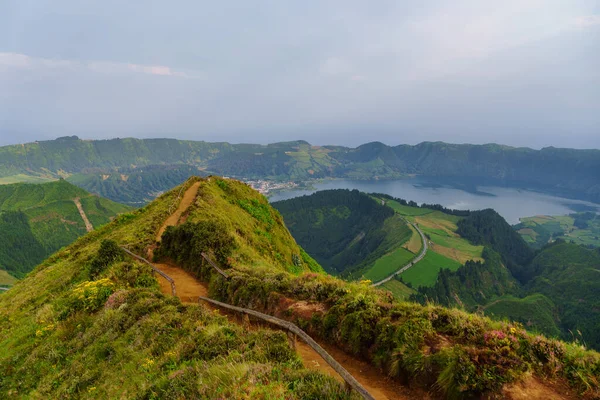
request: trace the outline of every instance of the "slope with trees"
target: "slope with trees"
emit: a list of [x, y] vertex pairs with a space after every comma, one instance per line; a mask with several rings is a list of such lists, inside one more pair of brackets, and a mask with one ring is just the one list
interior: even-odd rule
[[7, 271], [15, 277], [21, 277], [55, 251], [71, 243], [86, 233], [86, 226], [74, 201], [78, 199], [86, 216], [95, 228], [108, 223], [114, 217], [120, 213], [128, 211], [129, 207], [95, 196], [63, 180], [40, 184], [20, 184], [0, 185], [0, 269]]
[[392, 209], [383, 205], [369, 196], [356, 190], [351, 191], [339, 189], [318, 192], [309, 196], [304, 196], [273, 203], [274, 207], [282, 214], [286, 224], [296, 239], [328, 272], [348, 277], [375, 276], [374, 280], [385, 278], [396, 270], [403, 266], [413, 258], [414, 254], [402, 247], [413, 234], [406, 222], [397, 216]]

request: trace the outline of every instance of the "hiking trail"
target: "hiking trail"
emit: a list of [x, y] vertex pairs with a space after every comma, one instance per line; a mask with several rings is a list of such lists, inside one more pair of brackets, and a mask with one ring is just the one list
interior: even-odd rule
[[[426, 393], [421, 392], [417, 395], [411, 390], [390, 379], [380, 372], [373, 366], [366, 362], [348, 354], [334, 346], [313, 338], [365, 388], [375, 399], [404, 400], [416, 398], [429, 399]], [[152, 263], [155, 267], [174, 279], [178, 297], [183, 303], [198, 304], [198, 296], [209, 297], [207, 284], [197, 279], [190, 273], [175, 265], [164, 263]], [[296, 350], [305, 367], [330, 375], [343, 384], [344, 380], [315, 350], [299, 339], [296, 343]], [[195, 200], [200, 182], [196, 182], [186, 190], [177, 209], [166, 220], [159, 230], [155, 241], [160, 242], [162, 235], [168, 226], [176, 226], [184, 213]], [[158, 279], [162, 294], [171, 295], [171, 284], [159, 274]], [[216, 310], [228, 317], [230, 321], [239, 324], [241, 320], [237, 316], [203, 302], [204, 306]], [[253, 321], [250, 329], [255, 329], [259, 326], [264, 329], [279, 330]], [[148, 257], [152, 258], [153, 250], [151, 247], [148, 251]]]

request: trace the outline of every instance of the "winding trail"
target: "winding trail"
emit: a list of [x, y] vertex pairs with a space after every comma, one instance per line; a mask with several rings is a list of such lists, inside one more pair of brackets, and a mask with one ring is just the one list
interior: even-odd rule
[[419, 234], [421, 236], [422, 244], [421, 252], [407, 264], [386, 278], [372, 284], [375, 287], [383, 284], [389, 281], [395, 277], [395, 276], [400, 274], [404, 272], [413, 266], [424, 258], [428, 249], [427, 239], [424, 234], [417, 225], [405, 219], [405, 221], [411, 225]]
[[93, 231], [93, 226], [87, 217], [87, 216], [84, 211], [79, 197], [78, 197], [74, 199], [73, 200], [85, 225], [87, 232], [89, 232]]
[[[374, 398], [384, 400], [407, 400], [417, 398], [428, 398], [424, 392], [417, 395], [407, 388], [381, 374], [376, 368], [364, 361], [356, 358], [331, 345], [317, 340], [318, 344], [322, 347], [358, 381], [363, 385]], [[200, 296], [209, 297], [207, 284], [197, 279], [190, 273], [175, 265], [163, 263], [152, 264], [173, 279], [177, 290], [177, 295], [183, 303], [197, 304]], [[298, 355], [302, 360], [305, 367], [330, 375], [343, 384], [344, 380], [319, 354], [304, 342], [299, 339], [296, 343], [296, 350]], [[156, 241], [159, 242], [165, 229], [178, 223], [182, 215], [193, 202], [201, 182], [197, 182], [187, 189], [177, 209], [165, 222], [157, 234]], [[159, 274], [158, 278], [162, 294], [171, 295], [171, 284]], [[209, 307], [225, 315], [234, 323], [241, 323], [237, 317], [205, 303], [204, 306]], [[256, 329], [257, 325], [264, 329], [273, 329], [260, 324], [255, 324], [249, 329]], [[148, 255], [151, 260], [153, 249], [149, 248]]]
[[161, 242], [162, 235], [168, 226], [174, 226], [178, 224], [183, 213], [189, 208], [196, 198], [197, 192], [201, 182], [195, 182], [191, 187], [186, 190], [180, 202], [178, 207], [173, 214], [170, 215], [161, 227], [158, 232], [156, 238], [156, 242]]

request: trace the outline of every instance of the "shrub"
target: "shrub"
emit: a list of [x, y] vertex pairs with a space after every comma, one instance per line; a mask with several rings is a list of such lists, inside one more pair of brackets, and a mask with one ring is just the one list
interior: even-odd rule
[[112, 240], [103, 240], [96, 256], [92, 261], [90, 267], [90, 278], [95, 279], [102, 274], [106, 268], [114, 262], [123, 260], [123, 252], [116, 242]]
[[227, 231], [227, 229], [215, 221], [201, 221], [197, 223], [186, 222], [178, 226], [167, 228], [162, 237], [161, 244], [157, 252], [157, 257], [165, 256], [173, 259], [185, 265], [193, 265], [198, 263], [201, 258], [201, 252], [212, 253], [221, 264], [227, 264], [227, 259], [232, 253], [235, 248], [235, 240]]
[[69, 295], [71, 309], [92, 312], [97, 310], [104, 305], [106, 301], [112, 293], [115, 285], [110, 279], [105, 278], [95, 281], [86, 281], [81, 283], [74, 288]]

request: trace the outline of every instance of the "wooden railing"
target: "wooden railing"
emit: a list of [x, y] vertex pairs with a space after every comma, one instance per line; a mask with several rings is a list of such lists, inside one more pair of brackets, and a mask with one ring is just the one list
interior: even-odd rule
[[224, 278], [229, 279], [229, 275], [215, 264], [203, 251], [201, 254], [204, 259], [220, 274], [224, 277]]
[[353, 376], [304, 331], [294, 324], [284, 320], [253, 310], [235, 306], [205, 297], [199, 297], [199, 301], [204, 301], [223, 308], [255, 317], [261, 320], [284, 329], [294, 335], [299, 337], [325, 360], [344, 380], [348, 389], [353, 389], [365, 399], [374, 400], [374, 398]]
[[162, 271], [158, 269], [150, 262], [144, 258], [137, 255], [126, 248], [122, 246], [121, 245], [121, 249], [131, 256], [138, 260], [147, 264], [153, 269], [153, 271], [157, 273], [167, 280], [170, 284], [173, 296], [176, 296], [176, 291], [175, 284], [174, 280]]

